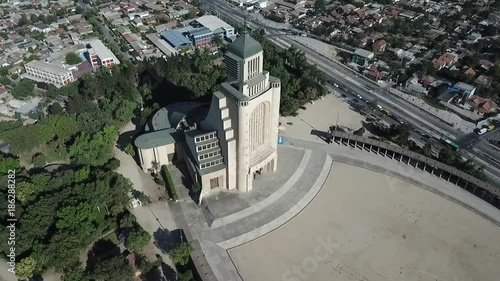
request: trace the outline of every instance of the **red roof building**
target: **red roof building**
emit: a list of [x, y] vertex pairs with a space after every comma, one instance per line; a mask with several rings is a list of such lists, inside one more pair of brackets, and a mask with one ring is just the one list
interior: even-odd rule
[[467, 104], [471, 106], [474, 111], [481, 115], [495, 111], [498, 108], [495, 102], [491, 101], [490, 99], [486, 99], [476, 95], [473, 95], [467, 102]]

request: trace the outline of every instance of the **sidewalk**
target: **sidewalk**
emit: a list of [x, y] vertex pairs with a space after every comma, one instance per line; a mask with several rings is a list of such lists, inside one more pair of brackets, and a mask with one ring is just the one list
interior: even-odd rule
[[418, 97], [413, 96], [402, 92], [391, 87], [388, 88], [389, 92], [411, 103], [421, 109], [451, 125], [455, 128], [466, 133], [471, 132], [476, 128], [476, 125], [461, 118], [461, 117], [454, 113], [446, 110], [438, 109], [428, 104], [423, 100]]

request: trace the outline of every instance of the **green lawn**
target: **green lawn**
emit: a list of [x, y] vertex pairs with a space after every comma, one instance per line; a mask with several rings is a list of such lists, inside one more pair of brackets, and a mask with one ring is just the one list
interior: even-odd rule
[[108, 236], [103, 237], [103, 239], [108, 240], [112, 242], [116, 245], [119, 245], [120, 243], [120, 242], [115, 232], [113, 232], [107, 235]]

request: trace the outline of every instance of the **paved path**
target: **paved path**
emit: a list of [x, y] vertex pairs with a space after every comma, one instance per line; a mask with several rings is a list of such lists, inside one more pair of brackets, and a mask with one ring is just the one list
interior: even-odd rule
[[[120, 167], [115, 171], [131, 181], [133, 188], [149, 196], [153, 202], [152, 204], [141, 206], [134, 209], [130, 208], [130, 212], [135, 216], [140, 226], [150, 234], [153, 238], [150, 244], [145, 247], [144, 252], [150, 260], [155, 260], [155, 254], [160, 255], [165, 263], [170, 267], [172, 273], [176, 271], [174, 266], [165, 250], [160, 249], [152, 243], [160, 240], [161, 245], [171, 245], [173, 237], [168, 234], [177, 229], [173, 215], [167, 202], [159, 201], [160, 196], [166, 199], [166, 194], [165, 187], [160, 186], [155, 183], [151, 176], [143, 172], [132, 157], [119, 149], [114, 147], [114, 155], [116, 159], [120, 160]], [[129, 123], [120, 130], [121, 134], [126, 133], [133, 130], [133, 124]], [[172, 274], [166, 274], [167, 276]]]

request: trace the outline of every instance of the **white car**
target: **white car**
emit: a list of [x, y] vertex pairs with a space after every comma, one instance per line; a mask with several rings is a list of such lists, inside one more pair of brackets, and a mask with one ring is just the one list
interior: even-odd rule
[[310, 103], [313, 104], [314, 104], [314, 101], [311, 100]]

